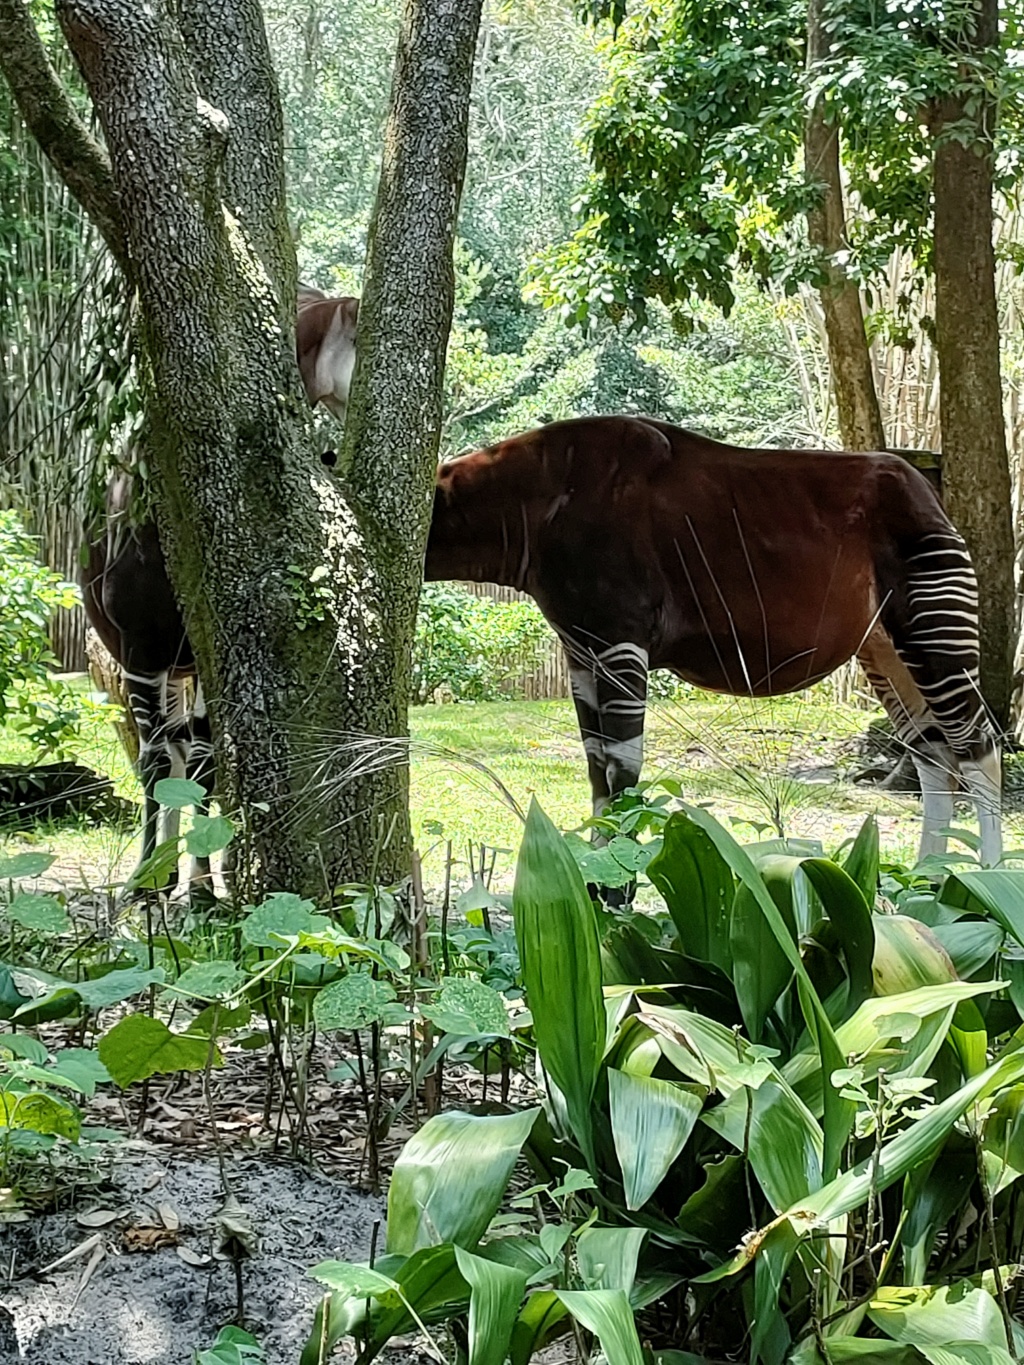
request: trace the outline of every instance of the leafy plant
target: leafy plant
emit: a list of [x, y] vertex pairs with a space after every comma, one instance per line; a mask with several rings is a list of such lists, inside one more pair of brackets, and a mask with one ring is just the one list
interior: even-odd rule
[[50, 647], [47, 629], [52, 612], [72, 608], [80, 598], [76, 588], [40, 564], [36, 545], [13, 511], [0, 511], [0, 724], [12, 721], [41, 752], [58, 752], [76, 732], [80, 706], [71, 688], [51, 675], [57, 663]]
[[515, 678], [537, 666], [550, 644], [550, 631], [533, 603], [521, 602], [502, 603], [475, 596], [452, 585], [427, 583], [422, 588], [413, 657], [413, 704], [426, 704], [440, 692], [453, 701], [489, 701], [512, 695]]
[[[532, 1039], [545, 1092], [544, 1114], [530, 1116], [523, 1149], [543, 1181], [500, 1212], [512, 1167], [496, 1161], [478, 1117], [447, 1115], [426, 1125], [399, 1160], [388, 1209], [397, 1240], [372, 1270], [389, 1281], [372, 1291], [353, 1279], [368, 1269], [336, 1265], [314, 1272], [330, 1286], [303, 1360], [310, 1365], [323, 1345], [353, 1333], [367, 1362], [394, 1333], [450, 1322], [478, 1359], [521, 1365], [559, 1330], [595, 1336], [612, 1365], [641, 1358], [634, 1313], [667, 1294], [690, 1353], [768, 1362], [842, 1360], [870, 1355], [949, 1361], [1005, 1360], [1019, 1349], [1006, 1270], [1021, 1256], [1019, 1223], [1008, 1216], [1024, 1161], [1017, 1153], [1024, 1075], [1013, 984], [1001, 980], [1000, 963], [1015, 961], [1024, 873], [954, 871], [938, 889], [904, 872], [905, 892], [937, 925], [873, 909], [879, 866], [877, 833], [870, 821], [840, 861], [779, 839], [742, 847], [702, 809], [635, 817], [661, 829], [646, 868], [666, 910], [605, 912], [591, 901], [572, 850], [535, 805], [530, 814], [517, 873], [514, 912], [529, 1016], [512, 1023], [517, 1036]], [[680, 1342], [645, 1317], [643, 1337], [674, 1350]]]

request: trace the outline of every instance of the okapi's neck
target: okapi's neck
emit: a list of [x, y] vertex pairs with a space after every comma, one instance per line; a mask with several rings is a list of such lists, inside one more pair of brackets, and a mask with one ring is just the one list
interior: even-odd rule
[[439, 466], [425, 564], [425, 579], [491, 582], [523, 590], [529, 573], [534, 532], [535, 487], [528, 493], [529, 481], [521, 479], [520, 461], [507, 459], [509, 442], [504, 447], [472, 454]]

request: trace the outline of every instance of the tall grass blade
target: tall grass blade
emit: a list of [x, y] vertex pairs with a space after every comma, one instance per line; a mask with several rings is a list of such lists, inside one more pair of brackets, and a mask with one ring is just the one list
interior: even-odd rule
[[516, 870], [513, 900], [515, 927], [525, 989], [540, 1058], [546, 1071], [563, 1096], [572, 1134], [589, 1164], [594, 1167], [591, 1102], [605, 1047], [606, 1017], [602, 993], [599, 938], [595, 913], [576, 863], [557, 830], [534, 799], [531, 804]]

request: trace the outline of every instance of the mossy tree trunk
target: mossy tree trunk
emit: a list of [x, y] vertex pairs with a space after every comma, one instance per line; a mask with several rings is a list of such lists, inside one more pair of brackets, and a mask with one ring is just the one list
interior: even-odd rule
[[[258, 0], [183, 0], [174, 10], [129, 0], [57, 0], [57, 16], [84, 75], [104, 133], [105, 149], [84, 144], [95, 163], [80, 192], [138, 293], [147, 395], [148, 443], [161, 537], [211, 708], [226, 799], [244, 813], [250, 866], [259, 885], [318, 893], [341, 881], [404, 876], [409, 854], [407, 782], [401, 766], [360, 762], [368, 735], [375, 755], [403, 756], [409, 646], [436, 458], [442, 367], [452, 309], [451, 250], [466, 155], [466, 122], [480, 0], [406, 0], [368, 275], [348, 456], [350, 489], [322, 470], [316, 459], [294, 357], [295, 260], [286, 217], [280, 105]], [[71, 109], [54, 93], [58, 121], [26, 119], [51, 155], [75, 129]], [[0, 0], [0, 31], [13, 23], [31, 51], [22, 0]]]
[[949, 39], [960, 50], [956, 88], [933, 109], [934, 164], [933, 169], [936, 346], [939, 360], [943, 492], [948, 512], [967, 542], [978, 575], [982, 693], [998, 723], [1005, 724], [1009, 713], [1015, 621], [1014, 552], [1010, 478], [1002, 397], [993, 239], [993, 177], [996, 106], [990, 94], [993, 74], [986, 67], [999, 61], [999, 0], [976, 0], [963, 9], [964, 32]]

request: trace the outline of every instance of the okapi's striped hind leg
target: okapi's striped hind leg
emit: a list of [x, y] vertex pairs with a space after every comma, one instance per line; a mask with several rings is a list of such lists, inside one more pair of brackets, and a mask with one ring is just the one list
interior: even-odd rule
[[987, 866], [997, 863], [1001, 855], [1001, 764], [998, 737], [989, 721], [979, 686], [976, 578], [962, 538], [951, 528], [922, 535], [906, 559], [905, 609], [899, 613], [902, 619], [888, 622], [896, 639], [877, 625], [859, 655], [869, 678], [893, 721], [898, 736], [910, 749], [921, 780], [924, 812], [921, 854], [945, 851], [945, 838], [938, 832], [951, 821], [954, 795], [962, 782], [978, 810], [982, 860]]
[[[139, 736], [138, 776], [143, 790], [144, 812], [141, 856], [139, 867], [145, 864], [155, 851], [158, 842], [161, 807], [155, 796], [155, 788], [159, 781], [172, 775], [174, 747], [170, 740], [168, 706], [168, 680], [166, 672], [151, 674], [134, 673], [126, 669], [124, 673], [129, 705]], [[176, 736], [178, 754], [182, 755], [182, 736]], [[183, 757], [180, 770], [184, 770]]]

